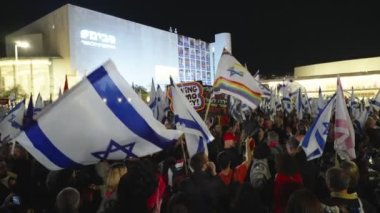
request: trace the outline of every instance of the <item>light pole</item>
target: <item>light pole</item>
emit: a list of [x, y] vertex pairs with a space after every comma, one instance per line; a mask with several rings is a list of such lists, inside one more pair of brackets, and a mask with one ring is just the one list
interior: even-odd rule
[[26, 41], [15, 41], [15, 67], [13, 75], [14, 74], [13, 78], [14, 76], [14, 88], [16, 88], [16, 74], [18, 67], [18, 47], [25, 48], [29, 48], [30, 46], [30, 44]]

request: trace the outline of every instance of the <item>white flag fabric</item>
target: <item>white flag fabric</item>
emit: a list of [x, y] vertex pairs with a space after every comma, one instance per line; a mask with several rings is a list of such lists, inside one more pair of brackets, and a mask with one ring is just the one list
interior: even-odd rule
[[257, 70], [253, 77], [256, 79], [254, 80], [260, 81], [260, 77], [259, 70]]
[[37, 116], [36, 121], [22, 132], [16, 139], [19, 143], [41, 163], [50, 170], [58, 170], [64, 168], [73, 168], [93, 164], [105, 159], [114, 160], [119, 160], [131, 157], [139, 157], [154, 153], [173, 145], [182, 132], [175, 130], [168, 130], [153, 117], [149, 108], [133, 90], [116, 69], [112, 61], [107, 61], [105, 64], [95, 70], [79, 83], [68, 91], [54, 103], [48, 106]]
[[163, 123], [163, 122], [167, 115], [167, 112], [164, 111], [167, 109], [169, 109], [169, 102], [167, 96], [166, 98], [166, 93], [163, 92], [159, 84], [157, 87], [156, 93], [157, 99], [157, 115], [155, 116], [157, 120]]
[[288, 90], [284, 90], [283, 93], [282, 104], [284, 111], [288, 114], [290, 114], [292, 110], [292, 103], [289, 95], [289, 91]]
[[347, 107], [343, 93], [341, 82], [339, 76], [337, 80], [337, 85], [335, 115], [335, 131], [334, 133], [335, 137], [334, 148], [337, 153], [341, 159], [350, 160], [356, 158], [355, 149], [355, 134], [352, 122], [348, 112]]
[[351, 92], [351, 97], [349, 103], [350, 110], [353, 118], [355, 119], [359, 119], [360, 115], [360, 104], [356, 101], [354, 91], [354, 87], [352, 87]]
[[153, 79], [152, 78], [152, 82], [150, 94], [149, 96], [150, 98], [148, 105], [151, 110], [152, 110], [153, 114], [153, 116], [157, 119], [158, 102], [157, 97], [155, 86]]
[[378, 92], [371, 102], [372, 107], [377, 111], [380, 111], [380, 88]]
[[336, 99], [336, 95], [334, 95], [329, 101], [325, 107], [321, 110], [316, 119], [308, 131], [300, 144], [306, 154], [308, 160], [312, 160], [321, 157], [323, 153], [329, 129], [330, 121], [333, 107]]
[[298, 93], [296, 97], [295, 106], [297, 114], [297, 117], [300, 121], [303, 117], [303, 106], [302, 99], [301, 88], [299, 88], [298, 91]]
[[170, 91], [172, 96], [172, 100], [173, 112], [175, 116], [175, 120], [177, 128], [185, 133], [186, 144], [188, 151], [190, 157], [199, 152], [203, 151], [207, 153], [207, 143], [211, 142], [214, 138], [203, 120], [200, 116], [191, 105], [179, 88], [172, 82]]
[[220, 60], [218, 66], [213, 87], [215, 93], [224, 93], [233, 96], [249, 106], [253, 110], [257, 108], [260, 104], [261, 100], [261, 90], [258, 81], [255, 80], [246, 68], [239, 63], [232, 55], [225, 51], [222, 55]]
[[319, 95], [317, 104], [318, 108], [318, 113], [324, 108], [325, 104], [325, 102], [322, 95], [321, 87], [319, 87]]
[[23, 121], [25, 110], [25, 101], [21, 101], [20, 103], [16, 104], [16, 106], [8, 112], [8, 113], [0, 122], [0, 132], [1, 136], [0, 140], [8, 139], [12, 139], [18, 135], [20, 133]]
[[166, 114], [165, 109], [169, 107], [168, 101], [167, 100], [166, 95], [162, 90], [160, 86], [161, 85], [157, 85], [157, 90], [155, 89], [153, 79], [152, 81], [152, 86], [150, 94], [150, 101], [148, 104], [152, 111], [155, 118], [162, 123], [163, 123], [165, 118], [166, 118]]
[[36, 114], [40, 112], [44, 107], [44, 103], [41, 95], [39, 94], [41, 93], [39, 93], [36, 100], [34, 107], [34, 114]]

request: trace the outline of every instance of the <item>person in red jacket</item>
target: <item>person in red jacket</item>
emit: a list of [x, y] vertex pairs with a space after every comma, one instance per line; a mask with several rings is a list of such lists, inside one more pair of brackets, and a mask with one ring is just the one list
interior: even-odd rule
[[245, 147], [246, 149], [246, 157], [244, 162], [239, 165], [235, 167], [232, 167], [231, 164], [232, 160], [230, 154], [226, 151], [219, 153], [218, 158], [218, 164], [221, 169], [219, 176], [222, 182], [227, 186], [231, 184], [231, 182], [237, 182], [241, 184], [243, 184], [243, 183], [246, 178], [248, 171], [250, 165], [252, 161], [252, 152], [251, 148], [253, 147], [254, 140], [250, 137], [246, 139]]
[[274, 213], [281, 213], [285, 212], [286, 205], [291, 194], [295, 191], [303, 187], [303, 183], [301, 175], [294, 158], [287, 154], [278, 154], [276, 160], [276, 168], [277, 172], [275, 176], [274, 185]]

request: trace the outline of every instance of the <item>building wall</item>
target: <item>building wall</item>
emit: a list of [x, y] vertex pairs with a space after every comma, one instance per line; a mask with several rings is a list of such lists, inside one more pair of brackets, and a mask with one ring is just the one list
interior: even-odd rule
[[[33, 93], [35, 99], [39, 91], [45, 100], [49, 99], [51, 94], [54, 100], [58, 95], [59, 88], [63, 88], [65, 75], [68, 75], [69, 82], [76, 83], [79, 79], [77, 74], [71, 69], [70, 64], [69, 28], [68, 15], [69, 5], [65, 5], [30, 24], [11, 34], [6, 37], [6, 55], [10, 58], [14, 58], [14, 42], [17, 40], [22, 40], [30, 43], [30, 47], [26, 49], [18, 48], [18, 53], [20, 66], [17, 66], [16, 83], [21, 85], [24, 91], [28, 94]], [[30, 60], [35, 60], [31, 57], [43, 58], [49, 61], [49, 65], [34, 65], [38, 67], [27, 66]], [[14, 86], [13, 82], [13, 74], [7, 75], [3, 74], [5, 89], [9, 89]], [[14, 69], [14, 63], [11, 67], [9, 66], [1, 67], [4, 70]]]
[[168, 83], [170, 74], [178, 82], [178, 61], [177, 34], [125, 20], [83, 8], [69, 5], [69, 35], [71, 54], [71, 68], [76, 71], [81, 75], [86, 74], [109, 59], [113, 60], [122, 76], [130, 83], [134, 83], [147, 88], [150, 88], [152, 76], [156, 83]]
[[224, 48], [230, 52], [231, 53], [232, 53], [231, 34], [229, 33], [220, 33], [215, 35], [215, 42], [210, 44], [211, 54], [211, 60], [213, 71], [213, 77], [212, 75], [213, 80], [215, 80], [215, 76], [217, 69], [219, 61], [223, 52], [223, 50]]
[[365, 74], [368, 72], [376, 71], [380, 71], [380, 57], [373, 57], [371, 58], [367, 58], [351, 60], [347, 60], [334, 62], [317, 64], [297, 67], [294, 68], [294, 77], [306, 77], [319, 76], [335, 74], [361, 73]]
[[[28, 56], [54, 56], [61, 57], [68, 60], [70, 55], [68, 32], [68, 4], [58, 9], [41, 18], [30, 24], [11, 34], [6, 37], [6, 53], [7, 57], [14, 57], [14, 40], [27, 40], [30, 44], [30, 48], [24, 49], [19, 48], [19, 57], [24, 57], [23, 53], [28, 52]], [[30, 33], [30, 35], [37, 34], [42, 34], [42, 44], [37, 43], [37, 44], [32, 41], [28, 41], [27, 37]], [[39, 50], [41, 48], [44, 52], [35, 51], [35, 49]]]
[[[1, 78], [0, 87], [7, 89], [14, 87], [14, 83], [21, 85], [26, 93], [36, 94], [41, 92], [44, 99], [48, 99], [51, 95], [54, 100], [58, 95], [59, 89], [63, 89], [65, 79], [67, 75], [69, 87], [71, 87], [97, 67], [109, 59], [113, 60], [121, 74], [128, 82], [143, 86], [149, 90], [152, 77], [156, 84], [164, 85], [169, 83], [169, 76], [172, 76], [175, 81], [179, 82], [179, 36], [175, 33], [162, 30], [136, 23], [68, 4], [52, 12], [6, 37], [6, 53], [8, 57], [0, 65]], [[229, 32], [215, 35], [215, 42], [211, 45], [199, 40], [202, 44], [206, 44], [209, 53], [207, 70], [211, 75], [211, 81], [207, 72], [202, 72], [199, 76], [206, 76], [207, 80], [204, 84], [212, 84], [219, 59], [224, 47], [231, 50], [231, 40]], [[26, 49], [18, 48], [19, 63], [17, 67], [14, 58], [14, 45], [16, 40], [24, 40], [30, 42], [30, 48]], [[43, 68], [38, 63], [32, 66], [30, 60], [41, 58], [48, 61]], [[211, 54], [210, 45], [216, 53]]]
[[[366, 97], [371, 98], [375, 96], [377, 92], [380, 88], [380, 74], [361, 74], [363, 75], [342, 76], [340, 77], [342, 84], [343, 90], [347, 92], [351, 92], [351, 88], [353, 87], [355, 91], [355, 95], [359, 97]], [[336, 89], [337, 81], [337, 76], [334, 77], [324, 77], [312, 78], [294, 79], [293, 81], [301, 85], [305, 89], [308, 94], [308, 97], [312, 98], [314, 97], [318, 97], [318, 91], [320, 86], [324, 95], [331, 95], [335, 93]], [[276, 88], [278, 84], [282, 84], [287, 82], [279, 79], [273, 79], [271, 80], [264, 80], [263, 82], [271, 88]]]

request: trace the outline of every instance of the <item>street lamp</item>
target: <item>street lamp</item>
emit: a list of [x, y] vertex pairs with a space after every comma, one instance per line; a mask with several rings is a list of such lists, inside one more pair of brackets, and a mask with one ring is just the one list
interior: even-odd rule
[[16, 87], [16, 74], [18, 66], [18, 47], [23, 48], [29, 48], [30, 46], [30, 44], [26, 41], [15, 41], [15, 62], [14, 77], [13, 75], [14, 79], [14, 87]]

